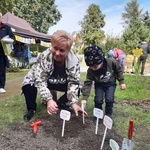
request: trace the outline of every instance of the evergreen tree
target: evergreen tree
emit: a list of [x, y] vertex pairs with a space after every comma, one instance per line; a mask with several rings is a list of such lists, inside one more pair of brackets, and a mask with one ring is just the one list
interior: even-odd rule
[[131, 26], [133, 23], [134, 22], [139, 19], [141, 19], [142, 15], [141, 12], [142, 14], [142, 10], [143, 9], [139, 10], [139, 3], [138, 5], [137, 0], [131, 0], [131, 2], [128, 2], [126, 7], [125, 5], [125, 9], [126, 13], [122, 13], [122, 19], [124, 20], [124, 24], [126, 28], [131, 27]]
[[83, 19], [84, 20], [80, 22], [80, 24], [82, 29], [81, 30], [82, 39], [85, 46], [90, 45], [90, 44], [95, 45], [95, 44], [100, 46], [101, 41], [104, 37], [104, 31], [100, 29], [103, 27], [104, 27], [105, 23], [104, 19], [105, 15], [103, 15], [100, 9], [99, 5], [93, 4], [91, 4], [88, 8], [86, 14]]
[[123, 23], [126, 24], [125, 30], [123, 34], [123, 37], [124, 43], [126, 46], [126, 53], [130, 53], [132, 50], [133, 49], [139, 46], [139, 43], [144, 40], [146, 40], [149, 35], [148, 34], [148, 28], [145, 28], [145, 27], [142, 21], [142, 10], [143, 9], [139, 10], [139, 6], [137, 2], [137, 0], [132, 0], [131, 2], [127, 3], [127, 6], [125, 6], [126, 13], [124, 13], [123, 12], [122, 17], [125, 22]]
[[147, 30], [146, 33], [147, 37], [146, 35], [145, 39], [150, 45], [150, 14], [147, 10], [143, 16], [143, 22], [144, 26], [146, 29]]
[[13, 11], [15, 15], [20, 17], [24, 19], [31, 24], [32, 27], [37, 31], [45, 33], [48, 31], [49, 27], [50, 27], [54, 25], [59, 21], [62, 16], [58, 10], [57, 11], [57, 7], [54, 2], [56, 1], [54, 0], [20, 0], [19, 3], [16, 4]]
[[146, 27], [150, 28], [150, 14], [147, 10], [143, 16], [145, 17], [143, 17], [143, 21], [145, 26]]

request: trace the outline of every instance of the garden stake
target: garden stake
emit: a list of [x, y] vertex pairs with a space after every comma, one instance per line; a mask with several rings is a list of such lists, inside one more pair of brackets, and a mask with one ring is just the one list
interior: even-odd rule
[[104, 143], [107, 131], [107, 129], [111, 129], [113, 124], [113, 121], [109, 116], [105, 115], [103, 121], [104, 126], [105, 124], [105, 129], [102, 141], [101, 145], [100, 150], [104, 149], [103, 148]]
[[[85, 123], [84, 112], [83, 112], [82, 116], [83, 122], [84, 125]], [[82, 103], [81, 107], [83, 111], [84, 111], [84, 107]]]
[[102, 119], [103, 117], [103, 111], [101, 109], [95, 108], [94, 107], [93, 114], [97, 119], [96, 120], [96, 125], [95, 134], [97, 134], [98, 130], [98, 125], [99, 119]]
[[35, 122], [29, 125], [32, 127], [33, 127], [33, 133], [36, 134], [37, 133], [38, 125], [39, 125], [43, 122], [40, 121], [36, 121], [38, 122]]
[[66, 120], [69, 121], [71, 116], [71, 115], [70, 111], [65, 110], [61, 110], [60, 114], [60, 118], [63, 119], [62, 133], [62, 138], [64, 135], [65, 122]]

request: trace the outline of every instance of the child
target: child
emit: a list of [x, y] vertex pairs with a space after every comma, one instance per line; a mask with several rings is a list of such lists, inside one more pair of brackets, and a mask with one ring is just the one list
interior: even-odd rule
[[124, 83], [124, 79], [123, 72], [121, 67], [115, 59], [105, 58], [104, 57], [102, 53], [102, 49], [100, 47], [96, 46], [88, 46], [84, 51], [84, 56], [86, 65], [90, 67], [88, 68], [87, 72], [86, 79], [84, 82], [83, 89], [82, 88], [83, 99], [81, 102], [82, 105], [85, 106], [88, 98], [89, 97], [92, 85], [93, 80], [94, 81], [95, 97], [94, 96], [95, 108], [103, 109], [102, 108], [103, 100], [104, 97], [105, 99], [105, 115], [107, 115], [110, 117], [112, 117], [113, 109], [114, 97], [116, 86], [116, 79], [119, 81], [120, 89], [123, 90], [127, 87], [126, 86]]
[[114, 58], [114, 52], [113, 47], [110, 47], [110, 48], [107, 55], [108, 58]]

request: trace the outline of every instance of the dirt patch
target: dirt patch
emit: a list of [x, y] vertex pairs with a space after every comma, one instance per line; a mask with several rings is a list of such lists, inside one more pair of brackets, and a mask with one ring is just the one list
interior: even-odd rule
[[115, 103], [122, 105], [127, 105], [136, 106], [140, 107], [146, 111], [150, 111], [150, 100], [143, 100], [135, 101], [131, 101], [123, 100], [125, 101], [117, 102]]
[[[43, 124], [38, 127], [38, 131], [36, 135], [34, 135], [32, 130], [34, 130], [30, 127], [30, 123], [26, 123], [26, 124], [22, 122], [15, 124], [13, 124], [10, 126], [8, 131], [1, 133], [0, 144], [0, 149], [7, 150], [21, 150], [19, 149], [26, 150], [59, 150], [96, 150], [100, 149], [101, 144], [103, 135], [105, 128], [103, 124], [101, 123], [99, 124], [98, 133], [96, 136], [95, 131], [95, 124], [92, 120], [92, 118], [86, 118], [85, 120], [85, 124], [82, 123], [82, 117], [75, 117], [73, 114], [70, 121], [66, 121], [64, 133], [64, 137], [61, 137], [62, 127], [63, 122], [58, 115], [54, 115], [56, 116], [50, 116], [43, 118], [41, 118]], [[118, 135], [117, 134], [113, 127], [111, 130], [108, 130], [105, 141], [104, 145], [103, 150], [111, 150], [110, 146], [109, 145], [109, 141], [110, 139], [114, 139], [116, 141], [120, 144], [122, 143], [122, 138]]]

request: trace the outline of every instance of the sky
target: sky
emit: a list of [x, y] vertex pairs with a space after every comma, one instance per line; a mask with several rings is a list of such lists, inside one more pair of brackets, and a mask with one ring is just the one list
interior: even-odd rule
[[[119, 36], [122, 34], [123, 30], [122, 24], [121, 24], [123, 21], [121, 15], [126, 12], [125, 9], [124, 9], [128, 2], [131, 2], [131, 0], [55, 0], [55, 4], [57, 5], [57, 9], [59, 10], [62, 15], [62, 17], [59, 22], [55, 25], [49, 28], [48, 34], [54, 34], [52, 33], [58, 30], [65, 30], [70, 33], [74, 32], [75, 31], [79, 31], [81, 30], [81, 26], [79, 25], [79, 21], [83, 21], [84, 16], [86, 13], [86, 11], [91, 4], [95, 4], [100, 6], [101, 13], [105, 15], [104, 21], [106, 23], [104, 28], [101, 29], [105, 31], [105, 34], [113, 36]], [[137, 1], [139, 5], [139, 9], [143, 9], [143, 13], [148, 10], [150, 14], [150, 1], [148, 0], [137, 0]]]

